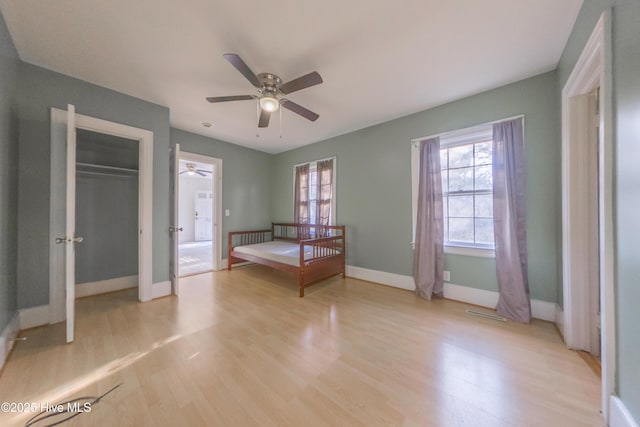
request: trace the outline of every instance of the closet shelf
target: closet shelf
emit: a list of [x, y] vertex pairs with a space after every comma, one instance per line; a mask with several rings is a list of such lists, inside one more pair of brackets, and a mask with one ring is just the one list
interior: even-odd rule
[[[113, 172], [133, 174], [138, 174], [139, 171], [136, 169], [126, 168], [111, 166], [93, 164], [89, 163], [85, 163], [77, 162], [76, 167], [80, 169], [88, 169], [94, 171], [109, 172]], [[81, 170], [78, 171], [81, 172]]]

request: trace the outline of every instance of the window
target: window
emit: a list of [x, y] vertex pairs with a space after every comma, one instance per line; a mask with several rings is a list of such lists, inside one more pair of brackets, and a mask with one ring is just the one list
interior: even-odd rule
[[490, 136], [478, 135], [474, 142], [465, 142], [461, 144], [450, 143], [446, 138], [442, 138], [440, 154], [444, 215], [444, 241], [446, 246], [463, 246], [483, 248], [494, 248], [493, 219], [492, 170], [492, 141]]
[[[440, 135], [440, 152], [443, 201], [445, 252], [477, 256], [494, 257], [492, 154], [492, 125], [488, 124]], [[413, 214], [413, 230], [415, 235], [417, 212], [419, 165], [419, 143], [413, 143], [412, 148]]]
[[294, 223], [311, 224], [332, 225], [335, 220], [335, 171], [336, 157], [312, 162], [294, 166]]

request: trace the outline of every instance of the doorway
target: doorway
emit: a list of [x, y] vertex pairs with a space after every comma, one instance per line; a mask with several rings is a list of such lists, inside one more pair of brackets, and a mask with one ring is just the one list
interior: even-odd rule
[[180, 229], [178, 233], [178, 276], [183, 277], [212, 271], [214, 267], [214, 250], [215, 242], [213, 232], [213, 226], [216, 220], [214, 212], [214, 203], [213, 178], [215, 166], [212, 164], [187, 160], [183, 157], [179, 160], [178, 177], [179, 184], [178, 199], [178, 223]]
[[[76, 163], [77, 132], [84, 130], [98, 134], [119, 137], [122, 141], [137, 142], [138, 150], [138, 170], [137, 189], [138, 201], [136, 218], [138, 290], [138, 300], [143, 301], [152, 300], [152, 216], [153, 132], [83, 115], [76, 114], [74, 105], [68, 105], [67, 111], [51, 107], [50, 229], [49, 272], [49, 324], [58, 323], [66, 320], [67, 342], [72, 342], [74, 338], [76, 284], [76, 245], [82, 244], [83, 238], [76, 233], [76, 171], [78, 167]], [[96, 168], [92, 165], [86, 167], [96, 172]]]
[[567, 345], [571, 349], [584, 350], [600, 357], [602, 376], [602, 411], [605, 421], [609, 421], [610, 396], [614, 396], [616, 379], [614, 255], [613, 236], [613, 145], [611, 49], [611, 12], [605, 10], [600, 18], [562, 91], [562, 235], [563, 311], [557, 320]]
[[222, 262], [222, 159], [182, 151], [177, 143], [171, 150], [171, 177], [174, 196], [170, 230], [171, 236], [171, 254], [170, 273], [173, 295], [179, 295], [179, 287], [180, 277], [220, 270]]
[[77, 298], [131, 288], [138, 286], [138, 163], [139, 142], [138, 141], [77, 128], [76, 135], [76, 204], [75, 227], [77, 236], [82, 236], [83, 241], [75, 247], [75, 289]]

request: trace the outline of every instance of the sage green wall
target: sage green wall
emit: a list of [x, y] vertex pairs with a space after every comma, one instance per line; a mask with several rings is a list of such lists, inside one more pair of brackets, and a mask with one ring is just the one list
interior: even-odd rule
[[21, 62], [19, 68], [19, 113], [20, 129], [19, 162], [17, 267], [18, 283], [18, 308], [47, 304], [49, 300], [49, 249], [50, 245], [49, 226], [50, 198], [50, 107], [65, 109], [69, 103], [75, 105], [77, 113], [149, 130], [154, 133], [153, 156], [153, 282], [161, 282], [169, 279], [169, 167], [169, 112], [167, 108], [32, 65]]
[[615, 250], [616, 256], [616, 316], [617, 338], [616, 346], [617, 360], [617, 392], [636, 421], [640, 423], [640, 334], [638, 330], [640, 323], [640, 311], [637, 306], [640, 301], [640, 235], [640, 131], [640, 2], [636, 0], [585, 0], [558, 67], [559, 89], [564, 86], [598, 19], [605, 9], [612, 8], [612, 30], [614, 141], [615, 160], [614, 171]]
[[16, 90], [17, 86], [19, 61], [18, 56], [2, 16], [0, 14], [0, 237], [0, 334], [17, 311], [17, 288], [15, 248], [17, 236], [16, 232], [17, 216], [17, 194], [18, 176], [17, 172], [18, 156], [18, 127]]
[[[222, 206], [223, 212], [222, 225], [223, 247], [222, 257], [227, 259], [227, 236], [229, 231], [271, 228], [271, 155], [266, 153], [254, 150], [184, 131], [171, 128], [171, 147], [180, 144], [181, 151], [204, 155], [216, 158], [222, 159]], [[230, 217], [224, 216], [224, 209], [230, 209]]]
[[[530, 286], [532, 298], [553, 302], [557, 301], [557, 244], [560, 179], [559, 110], [557, 100], [557, 78], [554, 71], [418, 113], [273, 156], [273, 220], [291, 220], [293, 216], [292, 168], [294, 164], [336, 155], [337, 159], [337, 222], [348, 226], [347, 264], [366, 268], [405, 275], [412, 275], [413, 267], [411, 203], [410, 142], [414, 138], [436, 134], [522, 114], [525, 118], [527, 177], [527, 218]], [[452, 283], [490, 290], [497, 290], [494, 259], [447, 255], [445, 268], [450, 270]]]

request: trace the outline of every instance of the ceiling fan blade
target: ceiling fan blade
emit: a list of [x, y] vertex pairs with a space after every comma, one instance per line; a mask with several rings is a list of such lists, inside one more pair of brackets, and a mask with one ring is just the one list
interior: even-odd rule
[[316, 121], [320, 116], [314, 112], [307, 109], [298, 104], [286, 99], [282, 99], [281, 102], [282, 107], [286, 108], [291, 111], [311, 121]]
[[179, 175], [181, 175], [189, 171], [185, 170], [180, 172], [179, 171]]
[[319, 84], [323, 82], [322, 77], [315, 71], [298, 78], [284, 84], [280, 87], [280, 91], [285, 94], [287, 94]]
[[238, 55], [234, 54], [223, 54], [224, 58], [230, 63], [248, 80], [257, 88], [261, 88], [261, 84], [258, 78], [242, 59]]
[[197, 174], [201, 176], [206, 177], [206, 174], [199, 170], [195, 172], [197, 173]]
[[253, 95], [238, 95], [236, 96], [231, 96], [211, 97], [207, 97], [206, 100], [211, 103], [224, 102], [232, 101], [249, 100], [254, 99], [257, 97]]
[[261, 109], [258, 126], [259, 128], [263, 128], [268, 127], [271, 113], [263, 109]]

